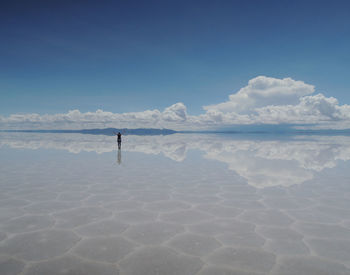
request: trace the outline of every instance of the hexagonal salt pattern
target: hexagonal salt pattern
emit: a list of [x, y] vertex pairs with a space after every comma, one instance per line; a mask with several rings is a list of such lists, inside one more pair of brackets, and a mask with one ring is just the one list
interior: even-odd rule
[[2, 275], [13, 275], [20, 274], [23, 269], [24, 269], [25, 263], [14, 258], [8, 257], [10, 256], [0, 255], [0, 271]]
[[6, 238], [7, 235], [5, 233], [1, 232], [0, 233], [0, 241], [1, 241]]
[[130, 226], [128, 230], [123, 234], [134, 241], [147, 245], [154, 245], [159, 244], [184, 231], [184, 227], [180, 225], [162, 222], [153, 222], [149, 223], [146, 223], [135, 225]]
[[4, 232], [13, 233], [21, 233], [39, 230], [39, 229], [43, 229], [52, 226], [54, 223], [54, 219], [48, 216], [38, 215], [27, 215], [29, 216], [24, 216], [17, 218], [12, 219], [9, 221], [3, 223], [0, 227]]
[[43, 274], [58, 275], [97, 275], [118, 275], [119, 271], [116, 265], [97, 262], [95, 261], [87, 261], [77, 257], [70, 255], [66, 255], [60, 258], [56, 258], [46, 261], [39, 262], [32, 265], [26, 270], [25, 275], [39, 275]]
[[50, 230], [38, 231], [30, 233], [17, 234], [10, 237], [0, 244], [0, 254], [7, 254], [25, 260], [37, 261], [47, 259], [61, 255], [62, 255], [74, 246], [80, 239], [75, 233], [69, 231], [61, 230]]
[[58, 213], [54, 215], [57, 220], [57, 225], [58, 227], [67, 228], [72, 228], [90, 223], [107, 217], [111, 215], [111, 213], [99, 207], [83, 207], [75, 209], [64, 211]]
[[146, 247], [141, 249], [130, 255], [120, 262], [121, 272], [122, 275], [132, 274], [136, 275], [167, 274], [171, 275], [184, 274], [196, 274], [200, 269], [203, 263], [199, 258], [180, 254], [169, 248], [163, 247]]
[[259, 273], [248, 271], [239, 270], [235, 269], [231, 269], [226, 267], [220, 266], [213, 266], [209, 265], [202, 269], [198, 274], [199, 275], [214, 275], [212, 274], [219, 275], [259, 275], [264, 274], [259, 272]]
[[293, 275], [297, 274], [304, 275], [327, 275], [331, 274], [338, 275], [345, 275], [350, 274], [350, 269], [346, 268], [344, 265], [337, 262], [327, 260], [327, 259], [310, 256], [292, 257], [281, 258], [280, 262], [272, 273], [273, 275], [277, 275], [281, 274], [286, 275]]
[[134, 246], [130, 241], [128, 241], [121, 237], [97, 237], [83, 240], [73, 249], [72, 253], [76, 254], [82, 257], [90, 260], [94, 260], [104, 262], [116, 263], [117, 262], [132, 251]]
[[104, 220], [87, 224], [76, 228], [75, 231], [76, 232], [81, 235], [90, 237], [99, 236], [119, 235], [129, 227], [129, 225], [121, 222], [115, 219], [107, 219], [109, 220]]
[[238, 269], [256, 272], [262, 271], [263, 272], [269, 272], [275, 264], [275, 260], [276, 256], [273, 254], [262, 250], [258, 250], [247, 248], [234, 248], [228, 247], [219, 249], [212, 254], [208, 258], [208, 262], [213, 264], [225, 266]]
[[187, 233], [185, 234], [179, 235], [172, 239], [168, 244], [168, 246], [172, 247], [177, 250], [194, 256], [204, 256], [211, 253], [214, 250], [222, 246], [215, 238], [207, 236], [202, 235], [198, 235], [191, 233]]
[[[14, 151], [0, 148], [0, 274], [41, 275], [51, 274], [80, 275], [98, 274], [105, 275], [160, 275], [214, 275], [293, 275], [340, 275], [350, 274], [350, 180], [350, 175], [344, 165], [333, 171], [336, 160], [329, 160], [323, 156], [327, 153], [337, 154], [339, 145], [323, 139], [310, 143], [308, 148], [319, 148], [324, 154], [316, 154], [312, 160], [309, 152], [304, 154], [302, 146], [298, 155], [293, 155], [297, 141], [285, 142], [281, 148], [277, 141], [261, 141], [233, 140], [213, 136], [201, 143], [202, 136], [179, 136], [181, 143], [207, 152], [204, 158], [189, 154], [187, 160], [169, 151], [172, 137], [143, 137], [137, 141], [142, 144], [129, 144], [129, 149], [122, 152], [123, 162], [118, 166], [113, 150], [114, 140], [110, 137], [85, 137], [90, 139], [81, 150], [89, 151], [103, 143], [105, 154], [86, 153], [76, 154], [62, 152], [46, 154], [46, 151]], [[77, 153], [73, 146], [81, 146], [81, 136], [63, 135], [67, 140], [60, 144], [60, 136], [55, 139], [60, 147]], [[274, 169], [274, 164], [286, 161], [286, 167], [291, 166], [291, 173], [285, 178]], [[294, 170], [304, 166], [306, 173], [296, 177], [297, 184], [290, 183]], [[158, 150], [159, 144], [164, 144], [165, 151]], [[319, 166], [323, 164], [329, 169], [324, 172]], [[294, 149], [282, 154], [289, 145]], [[317, 173], [309, 174], [314, 166]], [[298, 156], [302, 158], [299, 163], [294, 159]], [[345, 152], [340, 159], [347, 160]], [[148, 154], [136, 152], [144, 149]], [[253, 167], [258, 168], [255, 176]], [[304, 175], [305, 181], [299, 182]], [[252, 161], [255, 166], [249, 166]], [[256, 151], [257, 155], [251, 156]]]

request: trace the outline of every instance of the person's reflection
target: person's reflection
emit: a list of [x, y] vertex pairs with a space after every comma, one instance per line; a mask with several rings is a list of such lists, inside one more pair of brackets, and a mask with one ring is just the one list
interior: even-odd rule
[[122, 149], [118, 148], [117, 157], [117, 161], [119, 165], [120, 165], [122, 161], [121, 150]]

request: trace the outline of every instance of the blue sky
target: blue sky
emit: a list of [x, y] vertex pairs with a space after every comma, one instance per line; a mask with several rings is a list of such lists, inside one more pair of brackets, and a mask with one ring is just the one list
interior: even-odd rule
[[189, 115], [199, 115], [204, 112], [202, 107], [227, 101], [229, 95], [237, 92], [247, 85], [248, 81], [258, 76], [265, 76], [279, 79], [290, 78], [315, 86], [315, 91], [327, 97], [336, 97], [340, 104], [350, 103], [350, 1], [244, 1], [13, 1], [3, 2], [0, 12], [0, 115], [36, 113], [41, 115], [63, 113], [76, 109], [82, 112], [94, 112], [98, 109], [114, 113], [135, 112], [157, 109], [161, 111], [179, 101], [184, 104]]

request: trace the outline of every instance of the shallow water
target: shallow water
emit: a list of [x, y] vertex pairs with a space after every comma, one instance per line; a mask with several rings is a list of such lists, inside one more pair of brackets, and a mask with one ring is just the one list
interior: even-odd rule
[[349, 169], [350, 149], [350, 138], [339, 136], [284, 136], [279, 139], [261, 136], [175, 134], [167, 136], [127, 136], [123, 138], [122, 150], [118, 152], [115, 137], [71, 134], [0, 133], [0, 274], [143, 274], [215, 275], [248, 274], [350, 274], [350, 173]]

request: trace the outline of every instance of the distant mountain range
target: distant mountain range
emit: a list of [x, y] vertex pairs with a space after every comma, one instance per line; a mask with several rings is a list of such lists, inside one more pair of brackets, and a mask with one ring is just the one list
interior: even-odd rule
[[102, 135], [106, 135], [113, 136], [117, 133], [119, 132], [123, 135], [168, 135], [176, 133], [176, 131], [168, 129], [159, 129], [145, 128], [131, 129], [125, 128], [121, 129], [113, 128], [107, 128], [103, 129], [92, 129], [70, 130], [1, 130], [5, 132], [10, 132], [41, 133], [78, 133], [85, 134]]

